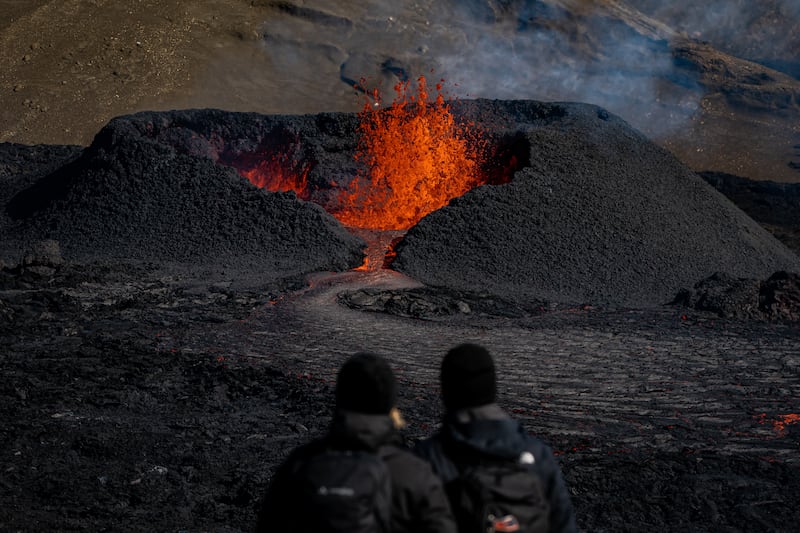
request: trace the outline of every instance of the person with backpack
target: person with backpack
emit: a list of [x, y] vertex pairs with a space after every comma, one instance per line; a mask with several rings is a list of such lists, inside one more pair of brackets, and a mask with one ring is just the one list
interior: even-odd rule
[[428, 461], [443, 481], [460, 533], [495, 532], [540, 533], [577, 531], [573, 506], [560, 469], [549, 446], [529, 434], [519, 422], [511, 418], [496, 402], [496, 373], [493, 359], [485, 347], [474, 344], [462, 344], [451, 349], [442, 360], [440, 377], [442, 398], [445, 409], [442, 427], [434, 436], [417, 443], [414, 451]]
[[327, 434], [294, 450], [278, 468], [263, 499], [256, 526], [256, 532], [305, 533], [456, 533], [456, 528], [441, 480], [433, 472], [430, 465], [403, 446], [402, 439], [397, 430], [402, 420], [396, 408], [396, 380], [390, 367], [384, 359], [374, 354], [359, 353], [346, 360], [337, 377], [334, 414]]

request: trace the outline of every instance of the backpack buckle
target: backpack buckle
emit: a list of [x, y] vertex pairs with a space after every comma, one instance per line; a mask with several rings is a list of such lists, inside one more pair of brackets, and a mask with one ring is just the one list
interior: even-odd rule
[[487, 530], [490, 533], [508, 533], [520, 531], [520, 525], [515, 516], [509, 514], [501, 517], [496, 517], [493, 515], [488, 515], [489, 527]]

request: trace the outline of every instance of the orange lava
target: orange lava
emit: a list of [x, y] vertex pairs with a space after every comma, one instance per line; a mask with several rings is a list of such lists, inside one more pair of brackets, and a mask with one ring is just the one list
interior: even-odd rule
[[[457, 124], [441, 93], [441, 84], [436, 85], [437, 97], [430, 103], [425, 78], [420, 76], [417, 80], [416, 95], [412, 93], [409, 82], [398, 83], [395, 88], [397, 94], [391, 106], [385, 109], [378, 109], [368, 101], [360, 114], [359, 146], [355, 157], [364, 167], [339, 198], [340, 206], [334, 214], [345, 226], [380, 230], [406, 230], [427, 214], [444, 206], [453, 198], [461, 195], [480, 184], [479, 144], [470, 139], [471, 133], [466, 125]], [[376, 103], [381, 97], [375, 92]]]
[[[800, 423], [800, 414], [790, 413], [792, 414], [777, 415], [773, 420], [769, 421], [777, 433], [782, 436], [785, 434], [787, 426], [798, 423]], [[754, 417], [760, 425], [768, 422], [766, 413], [762, 413]]]
[[280, 154], [276, 154], [271, 157], [263, 159], [254, 166], [248, 169], [243, 168], [239, 169], [240, 174], [245, 177], [255, 186], [274, 192], [281, 192], [294, 191], [300, 199], [308, 200], [310, 193], [307, 182], [308, 168], [294, 169], [286, 157]]
[[353, 269], [351, 270], [358, 271], [369, 271], [370, 269], [370, 264], [369, 257], [365, 257], [363, 262], [360, 266]]

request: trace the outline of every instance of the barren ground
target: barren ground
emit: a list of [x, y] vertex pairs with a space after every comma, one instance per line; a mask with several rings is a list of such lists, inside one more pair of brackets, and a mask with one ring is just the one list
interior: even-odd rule
[[[538, 312], [433, 289], [420, 292], [407, 316], [349, 308], [344, 296], [358, 290], [395, 291], [421, 285], [393, 271], [317, 273], [307, 277], [227, 265], [177, 269], [168, 264], [101, 259], [27, 270], [14, 263], [0, 264], [0, 468], [0, 531], [249, 531], [272, 471], [291, 448], [326, 430], [336, 369], [354, 351], [370, 349], [388, 357], [402, 382], [400, 406], [410, 424], [405, 434], [410, 443], [433, 432], [440, 416], [436, 382], [439, 359], [450, 346], [467, 340], [487, 345], [498, 359], [502, 404], [556, 450], [574, 500], [580, 528], [587, 531], [794, 531], [800, 520], [800, 426], [792, 416], [800, 413], [800, 329], [796, 323], [737, 321], [669, 306], [607, 309], [579, 305]], [[87, 145], [109, 118], [139, 110], [204, 107], [271, 113], [351, 112], [362, 104], [340, 77], [339, 65], [375, 43], [330, 46], [342, 17], [320, 18], [317, 2], [304, 2], [311, 12], [242, 0], [205, 0], [200, 2], [0, 1], [0, 142]], [[753, 178], [798, 181], [796, 101], [773, 113], [742, 106], [742, 94], [756, 102], [764, 85], [774, 94], [795, 94], [794, 83], [772, 73], [742, 93], [740, 84], [703, 96], [687, 130], [661, 141], [695, 169], [724, 171]], [[681, 115], [682, 99], [675, 97], [654, 116], [634, 114], [645, 125]], [[352, 12], [349, 38], [362, 39], [365, 27], [358, 10]], [[435, 33], [441, 45], [463, 42], [464, 30]], [[357, 3], [341, 2], [322, 6], [338, 17]], [[264, 55], [264, 24], [272, 21], [270, 49], [281, 53]], [[425, 18], [411, 10], [394, 15], [413, 26]], [[318, 58], [297, 72], [282, 67], [308, 57]], [[52, 157], [74, 157], [79, 150], [59, 146]], [[278, 31], [308, 30], [294, 41]], [[0, 178], [11, 183], [15, 173], [2, 166]], [[695, 84], [674, 94], [695, 94]], [[730, 61], [709, 51], [709, 60]]]
[[498, 358], [502, 403], [556, 449], [576, 505], [579, 526], [586, 531], [792, 531], [798, 519], [800, 425], [779, 423], [797, 410], [800, 330], [795, 326], [730, 321], [673, 308], [607, 311], [575, 308], [542, 315], [511, 318], [452, 315], [408, 318], [351, 310], [337, 303], [337, 294], [355, 288], [403, 288], [418, 284], [390, 271], [317, 276], [294, 292], [254, 280], [251, 292], [141, 269], [101, 264], [90, 268], [65, 266], [50, 280], [4, 275], [1, 313], [14, 319], [3, 323], [2, 485], [1, 529], [10, 531], [77, 530], [248, 531], [272, 470], [292, 447], [325, 430], [336, 369], [351, 352], [369, 348], [389, 357], [401, 381], [401, 407], [411, 424], [405, 434], [411, 440], [429, 435], [438, 421], [437, 368], [442, 352], [455, 343], [472, 340], [489, 346]]

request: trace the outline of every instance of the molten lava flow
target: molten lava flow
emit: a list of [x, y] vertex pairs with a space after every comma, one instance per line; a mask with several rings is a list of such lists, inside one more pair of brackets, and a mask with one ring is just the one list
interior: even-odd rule
[[397, 255], [396, 247], [402, 238], [403, 237], [396, 237], [390, 241], [387, 247], [384, 255], [383, 268], [389, 268]]
[[427, 214], [446, 205], [450, 199], [461, 195], [483, 182], [479, 177], [479, 162], [480, 146], [470, 141], [468, 127], [456, 123], [441, 93], [441, 84], [437, 85], [437, 97], [430, 103], [425, 77], [417, 79], [417, 95], [410, 94], [408, 82], [400, 82], [395, 88], [397, 95], [389, 109], [376, 109], [369, 101], [360, 114], [359, 145], [355, 158], [365, 166], [340, 197], [341, 205], [334, 215], [346, 226], [384, 230], [403, 230], [409, 228]]
[[782, 434], [786, 432], [786, 426], [800, 422], [800, 414], [791, 413], [793, 414], [780, 415], [777, 420], [773, 421], [773, 425], [776, 430], [777, 431]]
[[358, 267], [357, 267], [352, 270], [359, 271], [369, 271], [370, 269], [370, 264], [369, 257], [365, 256], [363, 263]]
[[240, 174], [245, 177], [255, 186], [274, 192], [294, 191], [300, 199], [308, 200], [310, 195], [307, 181], [308, 167], [295, 169], [288, 159], [280, 154], [262, 159], [249, 168], [239, 168]]

